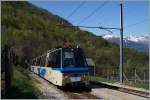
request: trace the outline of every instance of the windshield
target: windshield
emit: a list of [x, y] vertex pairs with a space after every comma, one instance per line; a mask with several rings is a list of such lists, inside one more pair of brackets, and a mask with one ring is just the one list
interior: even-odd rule
[[86, 63], [84, 59], [83, 52], [79, 49], [68, 49], [63, 51], [65, 52], [62, 54], [64, 54], [63, 61], [63, 67], [71, 68], [74, 67], [85, 67], [86, 65]]
[[73, 52], [64, 52], [64, 66], [67, 67], [75, 67], [75, 63], [74, 54]]

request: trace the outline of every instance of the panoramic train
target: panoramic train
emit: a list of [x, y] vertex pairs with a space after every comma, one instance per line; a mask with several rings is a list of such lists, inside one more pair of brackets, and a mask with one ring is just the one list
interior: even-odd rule
[[52, 50], [50, 50], [44, 54], [33, 59], [31, 63], [30, 70], [37, 74], [41, 77], [47, 80], [53, 84], [59, 86], [66, 86], [67, 84], [71, 84], [76, 85], [82, 83], [85, 85], [88, 81], [85, 76], [89, 71], [90, 70], [87, 64], [84, 52], [83, 52], [82, 48], [74, 48], [65, 47], [61, 48], [57, 48]]

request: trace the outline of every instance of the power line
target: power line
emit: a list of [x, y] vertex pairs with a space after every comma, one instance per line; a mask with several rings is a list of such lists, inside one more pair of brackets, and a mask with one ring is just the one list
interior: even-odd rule
[[[102, 24], [104, 20], [106, 24], [106, 21], [108, 21], [108, 20], [105, 19], [106, 17], [103, 17], [103, 19], [102, 20], [98, 22], [98, 24]], [[113, 9], [117, 6], [116, 5], [111, 10], [108, 11], [110, 12]], [[110, 19], [108, 18], [108, 19]], [[109, 21], [109, 22], [111, 22]], [[112, 20], [111, 20], [112, 21]]]
[[123, 28], [125, 29], [130, 28], [139, 24], [146, 22], [148, 19], [145, 19], [143, 20], [130, 25], [128, 25], [125, 27]]
[[82, 3], [76, 7], [67, 17], [68, 19], [72, 16], [74, 15], [72, 14], [75, 14], [79, 8], [80, 9], [85, 3], [85, 1], [82, 1], [84, 2], [80, 2]]
[[89, 28], [102, 29], [111, 33], [114, 33], [110, 30], [120, 30], [120, 28], [114, 28], [108, 27], [110, 28], [106, 27], [108, 28], [100, 26], [73, 26], [65, 25], [59, 24], [61, 25], [56, 25], [59, 26], [63, 27], [76, 28], [80, 28], [78, 27], [83, 28]]
[[91, 13], [78, 23], [78, 25], [82, 23], [86, 20], [92, 16], [100, 9], [106, 4], [106, 0], [105, 2], [93, 11]]

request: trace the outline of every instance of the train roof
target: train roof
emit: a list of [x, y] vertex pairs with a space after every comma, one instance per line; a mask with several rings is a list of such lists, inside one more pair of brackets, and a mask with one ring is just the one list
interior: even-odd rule
[[54, 52], [58, 50], [62, 50], [63, 48], [63, 50], [72, 49], [82, 49], [79, 47], [58, 47], [54, 48], [50, 50], [49, 50], [45, 53], [39, 56], [38, 56], [32, 60], [42, 57], [43, 56], [44, 56], [48, 53]]

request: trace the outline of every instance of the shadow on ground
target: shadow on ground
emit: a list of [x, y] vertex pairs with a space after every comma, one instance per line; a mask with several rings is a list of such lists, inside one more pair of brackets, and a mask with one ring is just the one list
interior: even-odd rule
[[91, 92], [91, 88], [87, 85], [83, 85], [75, 86], [68, 85], [61, 87], [57, 87], [63, 91], [68, 92], [80, 93], [85, 92]]
[[114, 86], [112, 86], [104, 84], [105, 83], [91, 81], [89, 86], [90, 86], [91, 89], [99, 88], [103, 88], [116, 89], [114, 90], [120, 89], [118, 87]]

